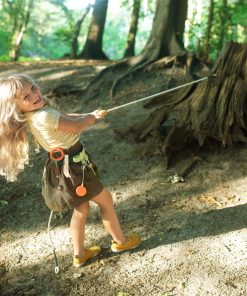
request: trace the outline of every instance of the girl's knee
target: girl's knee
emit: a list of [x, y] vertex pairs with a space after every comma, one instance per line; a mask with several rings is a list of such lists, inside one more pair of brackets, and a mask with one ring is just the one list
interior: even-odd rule
[[111, 193], [107, 190], [105, 190], [105, 196], [108, 201], [112, 203], [113, 203], [113, 199]]
[[85, 202], [75, 207], [74, 208], [73, 214], [80, 214], [84, 215], [88, 213], [89, 207], [89, 202]]
[[104, 188], [100, 194], [91, 200], [93, 201], [99, 206], [101, 207], [108, 206], [106, 207], [111, 206], [113, 205], [113, 200], [112, 196], [110, 192]]

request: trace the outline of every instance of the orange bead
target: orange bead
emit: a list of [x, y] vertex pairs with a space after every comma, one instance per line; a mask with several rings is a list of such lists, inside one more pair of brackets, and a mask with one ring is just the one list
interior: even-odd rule
[[[59, 161], [63, 159], [65, 155], [65, 154], [62, 148], [60, 147], [55, 147], [51, 149], [50, 154], [51, 159], [53, 159], [55, 161]], [[60, 156], [56, 157], [55, 154], [56, 153], [60, 153]]]
[[87, 190], [84, 186], [80, 185], [82, 186], [78, 186], [76, 189], [76, 194], [80, 197], [85, 196], [87, 194]]

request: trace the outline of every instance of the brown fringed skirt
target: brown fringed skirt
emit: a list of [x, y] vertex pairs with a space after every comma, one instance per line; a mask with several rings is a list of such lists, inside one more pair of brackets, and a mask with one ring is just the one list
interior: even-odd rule
[[69, 169], [71, 178], [67, 178], [64, 174], [63, 170], [64, 160], [56, 161], [52, 160], [48, 153], [48, 158], [45, 163], [42, 181], [42, 194], [44, 198], [46, 204], [49, 209], [55, 211], [62, 211], [66, 209], [75, 207], [91, 199], [96, 196], [102, 191], [104, 187], [95, 174], [97, 172], [97, 168], [95, 164], [92, 160], [90, 155], [87, 153], [89, 160], [93, 167], [93, 171], [88, 165], [84, 170], [84, 177], [83, 186], [86, 187], [87, 192], [86, 195], [80, 197], [76, 193], [76, 188], [82, 184], [83, 176], [82, 162], [77, 163], [73, 162], [73, 156], [78, 155], [83, 149], [82, 144], [78, 142], [67, 150], [64, 150], [65, 154], [69, 154]]

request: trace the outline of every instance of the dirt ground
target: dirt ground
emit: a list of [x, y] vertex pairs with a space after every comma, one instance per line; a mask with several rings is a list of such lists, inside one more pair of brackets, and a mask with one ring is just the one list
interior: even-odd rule
[[[6, 183], [0, 178], [0, 233], [1, 237], [0, 258], [0, 295], [14, 295], [71, 296], [75, 295], [96, 296], [162, 296], [247, 295], [247, 254], [246, 250], [247, 232], [247, 191], [246, 187], [247, 173], [247, 146], [241, 144], [225, 149], [210, 147], [195, 151], [191, 148], [177, 154], [168, 170], [164, 169], [163, 160], [151, 138], [142, 143], [132, 143], [122, 139], [116, 131], [141, 123], [151, 111], [142, 108], [141, 103], [109, 114], [107, 118], [93, 128], [82, 134], [81, 139], [93, 156], [99, 167], [102, 181], [112, 193], [118, 214], [125, 232], [139, 232], [144, 240], [138, 249], [116, 255], [110, 251], [111, 238], [105, 231], [101, 222], [98, 208], [92, 204], [86, 228], [86, 246], [98, 244], [103, 247], [102, 254], [82, 268], [76, 270], [72, 265], [72, 251], [69, 227], [71, 211], [56, 215], [52, 221], [52, 229], [51, 233], [58, 257], [60, 272], [55, 275], [53, 253], [47, 234], [47, 225], [50, 212], [45, 206], [41, 193], [40, 183], [42, 168], [46, 153], [31, 153], [31, 164], [21, 175], [16, 183]], [[85, 113], [100, 107], [107, 108], [148, 95], [147, 90], [152, 91], [159, 88], [158, 81], [140, 81], [135, 85], [131, 85], [118, 93], [115, 101], [110, 101], [103, 88], [90, 100], [83, 90], [88, 82], [104, 67], [104, 63], [98, 63], [78, 61], [59, 61], [33, 64], [0, 64], [0, 76], [18, 72], [27, 73], [37, 80], [44, 93], [65, 111], [72, 112], [80, 111]], [[173, 183], [174, 177], [184, 170], [196, 154], [200, 159], [186, 176], [184, 182]], [[75, 87], [74, 92], [68, 94], [68, 88]]]

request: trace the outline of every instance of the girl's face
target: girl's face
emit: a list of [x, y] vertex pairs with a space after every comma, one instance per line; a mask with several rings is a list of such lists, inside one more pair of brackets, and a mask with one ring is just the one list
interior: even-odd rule
[[22, 113], [34, 111], [41, 108], [45, 105], [45, 101], [44, 98], [43, 98], [39, 88], [34, 84], [28, 84], [24, 85], [23, 89], [20, 95], [15, 101], [16, 103], [16, 105], [20, 112], [22, 112]]

